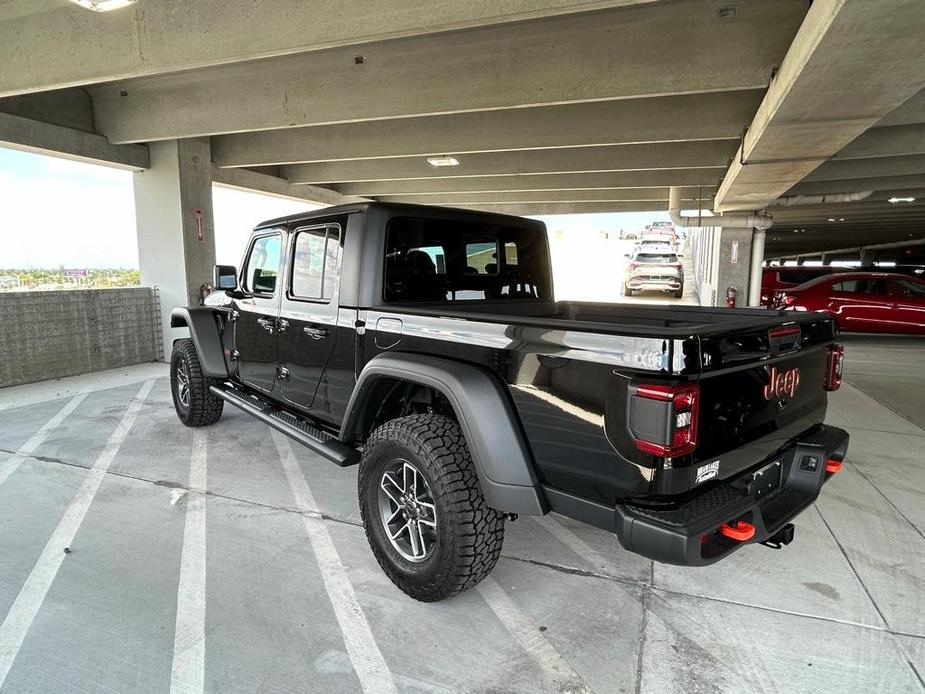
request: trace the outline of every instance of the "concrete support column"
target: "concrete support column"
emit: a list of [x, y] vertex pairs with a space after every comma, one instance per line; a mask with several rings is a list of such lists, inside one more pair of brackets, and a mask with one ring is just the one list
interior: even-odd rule
[[211, 282], [215, 256], [212, 199], [212, 168], [209, 138], [195, 138], [150, 143], [150, 169], [134, 173], [134, 195], [139, 259], [142, 285], [158, 287], [165, 358], [169, 358], [173, 340], [186, 335], [186, 329], [170, 329], [170, 315], [173, 308], [199, 302], [200, 286]]
[[716, 272], [716, 285], [715, 306], [725, 306], [726, 291], [728, 287], [735, 287], [737, 291], [737, 307], [744, 307], [747, 301], [752, 234], [750, 229], [730, 227], [725, 227], [716, 230], [718, 234], [718, 254]]
[[748, 306], [760, 306], [762, 275], [762, 263], [764, 259], [764, 255], [766, 231], [764, 230], [755, 229], [752, 233], [751, 246], [751, 252], [748, 289]]

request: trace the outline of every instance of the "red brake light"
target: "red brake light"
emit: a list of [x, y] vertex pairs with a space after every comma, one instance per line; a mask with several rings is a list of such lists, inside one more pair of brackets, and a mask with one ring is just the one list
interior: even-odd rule
[[[631, 408], [630, 426], [636, 447], [643, 452], [663, 457], [678, 457], [692, 452], [697, 447], [700, 391], [699, 384], [686, 384], [673, 386], [658, 384], [644, 384], [636, 387], [634, 396], [650, 403], [654, 401], [663, 407], [646, 408], [646, 412], [640, 412], [643, 408], [635, 408], [631, 397]], [[648, 422], [642, 422], [640, 426], [634, 426], [636, 413], [641, 417], [665, 425], [661, 428], [648, 426]]]
[[782, 296], [782, 301], [784, 305], [789, 306], [793, 305], [796, 301], [796, 297], [792, 295], [786, 294]]
[[833, 343], [828, 346], [828, 353], [826, 375], [824, 386], [825, 390], [830, 391], [837, 391], [841, 385], [845, 350], [843, 345]]

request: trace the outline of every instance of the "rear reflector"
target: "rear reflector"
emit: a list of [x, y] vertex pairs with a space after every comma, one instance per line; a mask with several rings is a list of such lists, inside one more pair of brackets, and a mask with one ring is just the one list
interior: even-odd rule
[[841, 471], [843, 467], [843, 462], [832, 459], [829, 459], [826, 464], [826, 473], [836, 473]]
[[697, 438], [700, 392], [699, 384], [668, 385], [656, 384], [644, 384], [636, 387], [634, 393], [631, 388], [630, 417], [630, 426], [636, 447], [643, 452], [663, 457], [677, 457], [691, 453], [697, 447]]
[[723, 524], [719, 529], [720, 533], [726, 537], [740, 542], [749, 540], [755, 535], [755, 527], [749, 523], [740, 520], [735, 521], [731, 524]]
[[828, 356], [826, 374], [824, 385], [825, 390], [830, 391], [837, 391], [841, 385], [845, 350], [843, 345], [833, 343], [828, 346]]

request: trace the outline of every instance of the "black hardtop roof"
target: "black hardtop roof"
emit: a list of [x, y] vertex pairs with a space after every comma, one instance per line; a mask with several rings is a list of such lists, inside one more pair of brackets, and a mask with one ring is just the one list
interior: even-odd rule
[[526, 224], [543, 224], [537, 220], [533, 220], [522, 217], [491, 212], [437, 206], [401, 203], [391, 203], [376, 201], [366, 201], [325, 207], [267, 220], [258, 224], [254, 230], [277, 226], [288, 225], [297, 222], [308, 222], [356, 212], [366, 211], [374, 208], [401, 214], [412, 214], [469, 220], [480, 219], [486, 222], [522, 226]]

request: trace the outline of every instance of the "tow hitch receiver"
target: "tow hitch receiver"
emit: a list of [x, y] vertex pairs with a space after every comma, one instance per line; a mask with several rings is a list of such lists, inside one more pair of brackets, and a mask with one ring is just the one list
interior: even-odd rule
[[787, 523], [773, 535], [761, 543], [763, 545], [775, 549], [781, 549], [782, 547], [791, 543], [794, 537], [795, 529], [793, 523]]
[[724, 536], [737, 541], [742, 542], [749, 540], [755, 535], [755, 527], [746, 521], [738, 520], [730, 524], [724, 523], [719, 529], [720, 533]]

